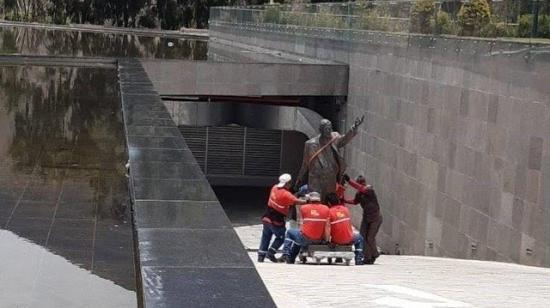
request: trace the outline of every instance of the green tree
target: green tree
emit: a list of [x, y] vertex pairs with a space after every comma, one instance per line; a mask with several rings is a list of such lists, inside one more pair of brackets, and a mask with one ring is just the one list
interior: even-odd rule
[[433, 18], [435, 10], [435, 0], [420, 0], [415, 2], [414, 3], [411, 12], [411, 31], [415, 32], [428, 34], [433, 32], [432, 30]]
[[458, 20], [460, 25], [462, 29], [462, 35], [477, 35], [482, 28], [488, 24], [491, 20], [491, 14], [490, 7], [486, 0], [472, 0], [463, 4], [458, 14]]

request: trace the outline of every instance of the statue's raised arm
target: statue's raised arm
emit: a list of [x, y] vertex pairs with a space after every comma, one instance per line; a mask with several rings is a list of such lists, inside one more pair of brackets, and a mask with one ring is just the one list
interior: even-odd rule
[[351, 141], [356, 134], [357, 134], [359, 126], [364, 122], [364, 115], [356, 118], [353, 125], [352, 126], [349, 131], [336, 142], [336, 146], [339, 148], [344, 146]]

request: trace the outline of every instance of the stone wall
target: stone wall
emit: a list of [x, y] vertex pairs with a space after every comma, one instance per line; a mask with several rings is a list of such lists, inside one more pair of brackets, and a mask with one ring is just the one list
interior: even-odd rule
[[157, 60], [143, 59], [141, 62], [156, 90], [162, 95], [187, 95], [192, 96], [197, 95], [266, 96], [289, 95], [302, 96], [341, 96], [347, 94], [348, 72], [347, 66], [335, 64], [320, 65], [284, 63], [230, 63], [199, 61], [171, 60]]
[[500, 41], [390, 34], [371, 32], [330, 33], [296, 28], [269, 26], [244, 26], [211, 23], [210, 37], [312, 57], [349, 63], [349, 87], [347, 107], [348, 124], [358, 114], [366, 114], [366, 124], [346, 152], [351, 174], [366, 174], [368, 180], [374, 184], [383, 208], [384, 221], [379, 239], [383, 249], [390, 253], [414, 254], [503, 261], [550, 267], [550, 54], [546, 46]]

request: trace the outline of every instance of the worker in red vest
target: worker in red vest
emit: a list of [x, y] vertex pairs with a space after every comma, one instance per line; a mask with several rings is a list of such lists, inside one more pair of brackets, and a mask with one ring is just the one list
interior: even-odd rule
[[329, 207], [330, 221], [330, 243], [333, 245], [349, 245], [353, 244], [355, 249], [355, 265], [363, 265], [363, 237], [358, 233], [354, 233], [353, 230], [351, 220], [351, 215], [349, 210], [335, 193], [330, 193], [325, 197]]
[[[291, 186], [291, 175], [284, 173], [279, 178], [279, 183], [273, 186], [270, 192], [267, 209], [265, 213], [262, 217], [263, 228], [260, 246], [258, 252], [258, 262], [263, 262], [266, 257], [273, 262], [279, 262], [275, 255], [276, 252], [283, 243], [286, 230], [285, 223], [285, 217], [288, 215], [290, 207], [296, 204], [303, 204], [307, 201], [296, 197], [288, 190]], [[271, 244], [271, 241], [274, 234], [275, 238]]]
[[376, 194], [371, 185], [367, 185], [364, 176], [359, 176], [355, 181], [344, 175], [345, 181], [351, 186], [357, 190], [354, 201], [348, 203], [356, 204], [360, 203], [363, 210], [363, 215], [361, 223], [360, 232], [364, 239], [364, 264], [374, 264], [375, 260], [379, 257], [379, 254], [376, 242], [376, 237], [383, 220]]
[[312, 192], [307, 195], [308, 203], [304, 205], [300, 206], [301, 221], [301, 225], [300, 229], [290, 229], [286, 232], [286, 236], [283, 249], [283, 259], [286, 263], [293, 264], [301, 248], [316, 243], [324, 243], [330, 241], [329, 207], [321, 203], [321, 197], [319, 193], [315, 192]]
[[340, 201], [340, 203], [346, 204], [354, 204], [354, 200], [352, 199], [347, 199], [345, 196], [346, 188], [346, 184], [349, 180], [349, 176], [346, 174], [344, 174], [342, 180], [339, 182], [337, 182], [335, 192], [338, 197]]

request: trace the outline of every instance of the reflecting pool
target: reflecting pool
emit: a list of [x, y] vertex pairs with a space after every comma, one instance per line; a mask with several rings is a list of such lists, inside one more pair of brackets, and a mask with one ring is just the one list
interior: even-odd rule
[[60, 30], [51, 30], [25, 27], [5, 26], [0, 26], [0, 54], [12, 54], [54, 56], [58, 55], [80, 57], [129, 57], [174, 59], [205, 60], [207, 56], [207, 42], [198, 40], [152, 37], [122, 34], [100, 33]]
[[136, 307], [134, 258], [128, 189], [124, 166], [127, 158], [118, 91], [116, 70], [94, 68], [23, 66], [0, 66], [0, 261], [0, 307], [71, 307], [76, 305], [90, 307]]

